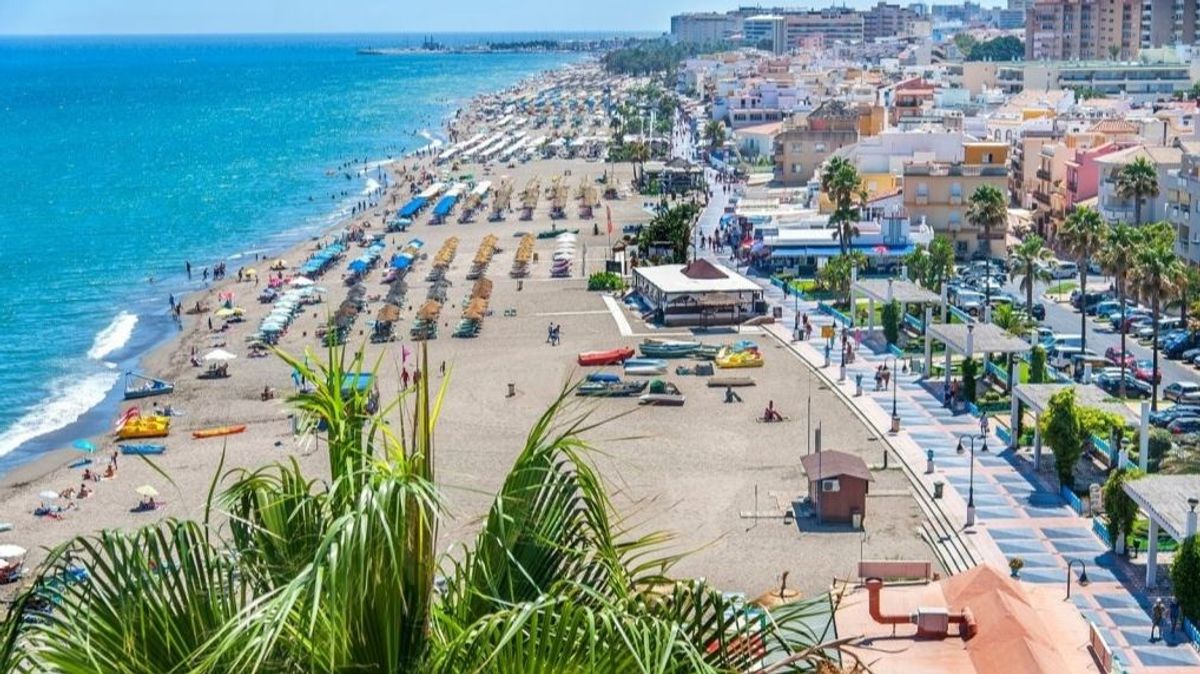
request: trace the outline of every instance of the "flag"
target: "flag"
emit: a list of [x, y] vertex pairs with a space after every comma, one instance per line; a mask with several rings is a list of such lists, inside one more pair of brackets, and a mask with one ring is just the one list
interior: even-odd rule
[[606, 204], [607, 226], [607, 232], [609, 236], [613, 233], [613, 224], [611, 212], [611, 207]]

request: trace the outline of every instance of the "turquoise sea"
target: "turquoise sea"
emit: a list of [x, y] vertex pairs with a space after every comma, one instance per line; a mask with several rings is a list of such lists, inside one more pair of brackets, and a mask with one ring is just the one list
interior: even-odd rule
[[[366, 185], [329, 171], [352, 159], [385, 160], [427, 145], [454, 110], [475, 94], [507, 86], [524, 77], [584, 57], [576, 54], [415, 54], [359, 57], [356, 48], [417, 45], [421, 36], [272, 37], [0, 38], [0, 473], [41, 453], [107, 428], [118, 401], [118, 379], [145, 351], [173, 334], [167, 298], [200, 286], [183, 275], [186, 260], [197, 270], [224, 259], [232, 270], [257, 251], [273, 251], [330, 226], [344, 215]], [[434, 36], [442, 44], [487, 40], [488, 36]]]

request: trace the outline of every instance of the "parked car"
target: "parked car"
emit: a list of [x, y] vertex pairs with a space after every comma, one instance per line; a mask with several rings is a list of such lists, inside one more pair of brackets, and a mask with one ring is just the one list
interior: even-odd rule
[[1063, 280], [1076, 278], [1080, 273], [1076, 264], [1072, 262], [1065, 262], [1061, 261], [1051, 267], [1049, 271], [1051, 278], [1058, 280]]
[[1106, 349], [1105, 354], [1105, 358], [1111, 363], [1119, 367], [1124, 360], [1126, 367], [1131, 367], [1136, 360], [1136, 358], [1133, 353], [1127, 350], [1122, 352], [1118, 346], [1111, 346]]
[[[1177, 317], [1159, 320], [1158, 330], [1161, 337], [1170, 332], [1183, 329], [1182, 321]], [[1153, 322], [1139, 329], [1134, 333], [1137, 338], [1142, 339], [1151, 339], [1153, 335]]]
[[1160, 349], [1162, 354], [1169, 359], [1177, 359], [1181, 357], [1183, 353], [1189, 349], [1200, 346], [1200, 333], [1190, 332], [1185, 332], [1172, 336], [1171, 338], [1161, 340], [1160, 345]]
[[[1110, 395], [1116, 396], [1120, 394], [1121, 376], [1119, 372], [1112, 372], [1106, 371], [1093, 378], [1093, 383]], [[1127, 372], [1125, 376], [1125, 392], [1127, 397], [1134, 397], [1147, 398], [1151, 396], [1152, 390], [1149, 384], [1134, 377], [1131, 373]]]
[[1080, 293], [1076, 289], [1072, 295], [1071, 305], [1078, 309], [1082, 308], [1087, 313], [1091, 315], [1095, 314], [1098, 306], [1104, 302], [1112, 301], [1113, 293], [1106, 291], [1090, 291], [1086, 293]]
[[1020, 312], [1024, 312], [1035, 320], [1040, 321], [1044, 320], [1046, 315], [1046, 309], [1044, 303], [1040, 302], [1035, 302], [1032, 307], [1027, 309], [1024, 301], [1018, 301], [1013, 304], [1014, 309]]
[[1138, 359], [1134, 365], [1134, 375], [1140, 380], [1151, 383], [1161, 383], [1162, 376], [1160, 372], [1155, 372], [1152, 359]]
[[1165, 386], [1162, 390], [1162, 395], [1163, 399], [1178, 402], [1182, 401], [1190, 396], [1195, 400], [1200, 400], [1200, 383], [1194, 382], [1174, 382]]
[[1180, 435], [1180, 434], [1200, 432], [1200, 417], [1193, 416], [1191, 417], [1183, 417], [1177, 418], [1169, 423], [1166, 428], [1173, 434]]
[[1167, 409], [1150, 413], [1150, 421], [1153, 426], [1160, 427], [1166, 427], [1168, 424], [1176, 419], [1184, 417], [1195, 417], [1200, 416], [1200, 405], [1186, 404], [1177, 404]]

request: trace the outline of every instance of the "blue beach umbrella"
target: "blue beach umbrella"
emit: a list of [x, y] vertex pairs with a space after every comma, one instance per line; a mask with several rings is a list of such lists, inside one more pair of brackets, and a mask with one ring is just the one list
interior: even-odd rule
[[94, 444], [87, 440], [81, 439], [73, 442], [72, 447], [77, 450], [88, 453], [92, 453], [95, 452], [95, 448]]

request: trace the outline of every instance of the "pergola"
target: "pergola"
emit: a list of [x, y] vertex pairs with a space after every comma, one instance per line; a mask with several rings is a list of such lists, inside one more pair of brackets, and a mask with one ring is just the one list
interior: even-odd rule
[[931, 320], [931, 308], [942, 301], [940, 296], [910, 281], [890, 278], [886, 279], [856, 279], [851, 284], [850, 295], [850, 304], [852, 311], [859, 296], [865, 296], [868, 300], [868, 331], [874, 331], [875, 303], [887, 304], [896, 300], [900, 305], [917, 304], [921, 305], [925, 308], [924, 319], [927, 326]]
[[1124, 482], [1123, 489], [1147, 516], [1149, 521], [1146, 574], [1146, 585], [1153, 588], [1157, 579], [1157, 540], [1160, 528], [1178, 543], [1197, 533], [1197, 517], [1196, 508], [1200, 503], [1200, 475], [1165, 475], [1155, 474]]
[[1012, 355], [1030, 352], [1032, 346], [1027, 342], [990, 323], [969, 323], [965, 324], [928, 324], [926, 328], [925, 341], [925, 373], [932, 372], [932, 345], [935, 340], [943, 343], [946, 347], [945, 352], [944, 382], [945, 390], [950, 391], [952, 356], [957, 354], [969, 359], [976, 353], [983, 354], [1002, 353], [1008, 355], [1008, 370], [1011, 384], [1013, 370]]
[[1042, 441], [1038, 422], [1053, 396], [1066, 389], [1074, 389], [1078, 403], [1082, 406], [1118, 415], [1127, 423], [1140, 427], [1139, 444], [1140, 449], [1139, 456], [1144, 469], [1147, 461], [1149, 436], [1148, 404], [1144, 412], [1148, 417], [1144, 419], [1118, 400], [1112, 398], [1098, 387], [1090, 386], [1079, 386], [1069, 383], [1046, 383], [1030, 384], [1016, 385], [1013, 390], [1011, 415], [1012, 421], [1012, 431], [1009, 443], [1010, 448], [1017, 448], [1021, 431], [1022, 406], [1027, 407], [1034, 413], [1035, 419], [1034, 452], [1034, 466], [1040, 466], [1041, 461]]

